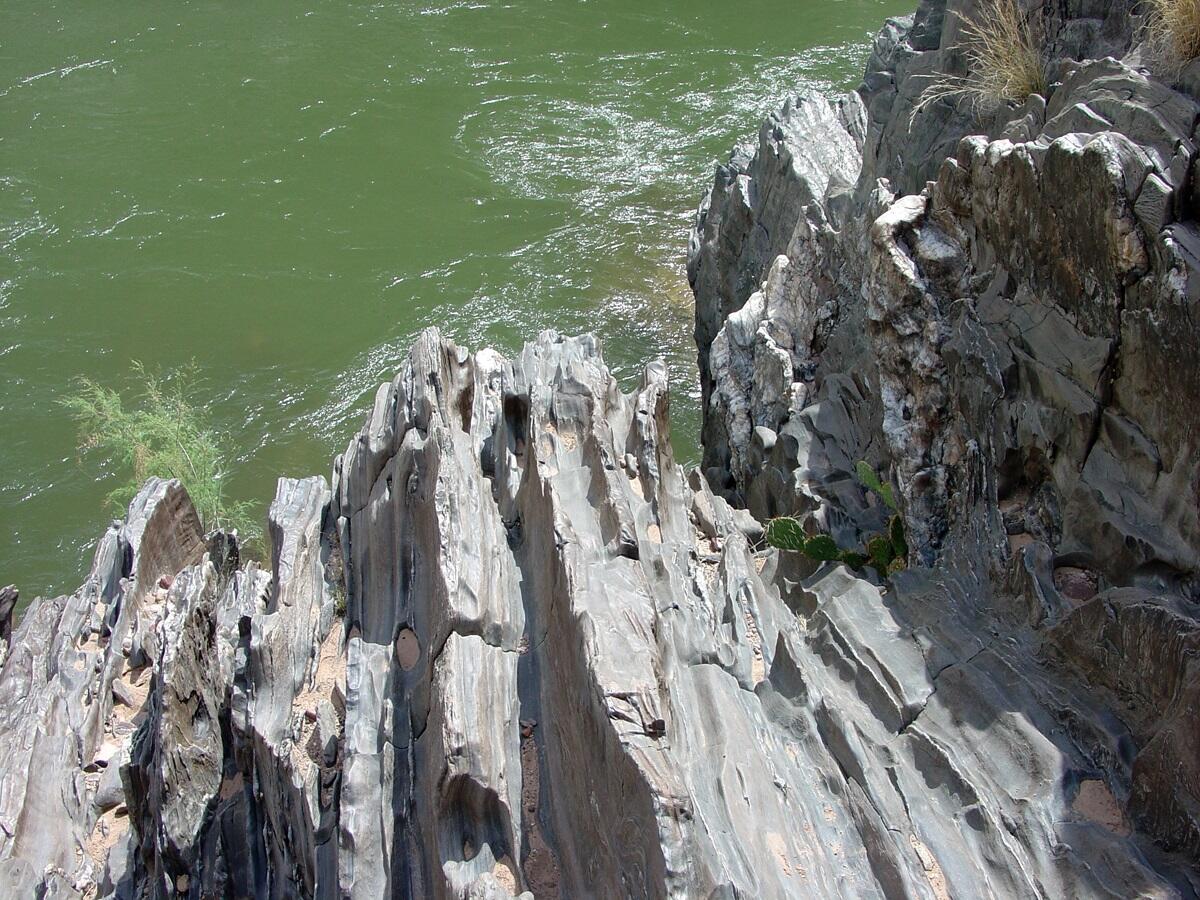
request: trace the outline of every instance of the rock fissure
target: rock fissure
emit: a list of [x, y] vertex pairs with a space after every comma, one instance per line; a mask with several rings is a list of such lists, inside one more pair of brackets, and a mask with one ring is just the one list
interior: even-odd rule
[[981, 654], [986, 650], [990, 650], [992, 645], [990, 643], [981, 647], [967, 658], [960, 661], [947, 663], [930, 676], [931, 689], [920, 704], [918, 708], [913, 711], [910, 718], [905, 721], [895, 734], [902, 735], [913, 725], [918, 721], [927, 708], [929, 703], [936, 695], [940, 676], [949, 669], [968, 666]]

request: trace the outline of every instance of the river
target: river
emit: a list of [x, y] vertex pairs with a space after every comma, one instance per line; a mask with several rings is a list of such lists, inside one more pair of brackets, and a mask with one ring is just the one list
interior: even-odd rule
[[526, 0], [372, 4], [345, 2], [81, 2], [10, 0], [0, 16], [0, 502], [0, 584], [16, 582], [25, 596], [73, 590], [90, 563], [90, 547], [112, 514], [104, 502], [115, 477], [101, 459], [77, 451], [74, 427], [59, 405], [79, 375], [128, 391], [136, 389], [133, 359], [156, 371], [195, 362], [214, 423], [228, 437], [233, 498], [269, 502], [277, 476], [324, 473], [358, 427], [377, 383], [390, 378], [417, 331], [431, 324], [474, 348], [488, 343], [510, 352], [541, 329], [600, 334], [608, 363], [630, 387], [647, 359], [663, 356], [671, 367], [674, 447], [683, 461], [699, 459], [691, 298], [684, 271], [687, 230], [716, 163], [789, 93], [841, 90], [857, 83], [871, 37], [886, 16], [907, 13], [913, 0], [687, 0]]

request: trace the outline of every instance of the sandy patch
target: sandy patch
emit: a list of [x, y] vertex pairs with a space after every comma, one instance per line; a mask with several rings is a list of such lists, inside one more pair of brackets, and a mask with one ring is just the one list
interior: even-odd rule
[[1076, 814], [1097, 824], [1113, 833], [1124, 836], [1130, 835], [1130, 829], [1123, 812], [1111, 791], [1103, 781], [1096, 779], [1090, 779], [1083, 782], [1072, 805], [1072, 809]]
[[[570, 452], [575, 450], [578, 445], [578, 440], [577, 435], [569, 431], [559, 431], [555, 424], [548, 422], [544, 425], [543, 434], [551, 436], [556, 439], [558, 443], [565, 451]], [[554, 449], [552, 444], [546, 444], [550, 447], [546, 455], [553, 455]]]
[[99, 866], [104, 866], [112, 849], [129, 830], [130, 824], [127, 807], [123, 804], [105, 812], [98, 818], [94, 827], [85, 844], [85, 850], [89, 857]]
[[515, 869], [510, 856], [504, 855], [493, 865], [492, 874], [496, 881], [512, 895], [516, 896], [518, 892], [518, 886]]
[[560, 871], [555, 856], [543, 836], [538, 818], [540, 799], [540, 767], [536, 742], [533, 736], [534, 725], [522, 728], [520, 756], [522, 775], [521, 797], [523, 826], [529, 849], [523, 868], [527, 886], [538, 900], [551, 900], [560, 896]]
[[113, 681], [113, 700], [110, 713], [104, 727], [105, 732], [119, 739], [121, 747], [127, 744], [136, 728], [148, 715], [148, 701], [152, 677], [151, 667], [147, 666], [131, 671], [126, 661]]
[[292, 716], [301, 716], [301, 731], [291, 750], [292, 770], [299, 772], [309, 762], [321, 768], [322, 764], [320, 749], [315, 739], [318, 703], [323, 700], [330, 701], [337, 713], [340, 723], [344, 726], [344, 704], [337, 702], [335, 695], [345, 696], [346, 661], [341, 651], [341, 620], [335, 620], [319, 649], [317, 667], [309, 687], [296, 696], [292, 705]]
[[913, 834], [909, 834], [909, 841], [910, 845], [916, 854], [936, 899], [937, 900], [950, 900], [947, 882], [938, 862], [929, 849]]
[[293, 714], [315, 710], [319, 700], [332, 700], [335, 688], [339, 689], [344, 697], [346, 670], [346, 660], [341, 651], [341, 627], [340, 620], [335, 620], [319, 649], [316, 671], [309, 687], [297, 695], [293, 703]]
[[698, 573], [706, 588], [712, 591], [718, 579], [719, 560], [714, 557], [719, 550], [719, 546], [698, 530], [694, 530], [694, 550], [698, 563]]

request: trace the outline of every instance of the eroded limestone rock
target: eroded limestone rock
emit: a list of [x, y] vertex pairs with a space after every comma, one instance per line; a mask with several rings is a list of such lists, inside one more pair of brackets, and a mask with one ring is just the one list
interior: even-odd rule
[[[543, 335], [512, 362], [487, 351], [472, 355], [428, 331], [335, 468], [333, 483], [282, 480], [271, 514], [271, 574], [250, 563], [223, 578], [207, 553], [178, 555], [151, 525], [141, 532], [181, 568], [141, 600], [142, 618], [154, 621], [144, 672], [130, 671], [121, 643], [104, 642], [79, 686], [94, 693], [105, 670], [118, 671], [107, 727], [113, 747], [88, 757], [121, 767], [121, 784], [89, 776], [73, 742], [62, 742], [59, 775], [74, 784], [79, 807], [39, 826], [69, 852], [47, 862], [26, 842], [8, 846], [3, 873], [69, 896], [90, 891], [116, 896], [646, 896], [1090, 896], [1183, 890], [1189, 883], [1188, 801], [1176, 773], [1196, 723], [1186, 610], [1147, 594], [1106, 588], [1085, 602], [1059, 594], [1044, 543], [1026, 546], [1000, 592], [984, 570], [909, 571], [883, 587], [836, 565], [818, 567], [748, 542], [746, 518], [674, 462], [668, 441], [665, 369], [650, 365], [637, 392], [622, 395], [592, 340]], [[15, 645], [22, 648], [82, 595], [34, 606]], [[1115, 699], [1156, 684], [1153, 702], [1137, 719], [1121, 718]], [[24, 711], [21, 732], [44, 744], [46, 724]], [[0, 688], [19, 689], [18, 654], [4, 668]], [[30, 796], [36, 776], [14, 771], [7, 782]], [[186, 509], [186, 497], [169, 483], [154, 490]], [[1179, 845], [1149, 840], [1165, 827], [1178, 831]], [[332, 617], [337, 591], [346, 590], [346, 619]], [[1111, 645], [1129, 664], [1088, 653]], [[17, 818], [18, 839], [35, 826]]]
[[[670, 451], [665, 367], [652, 363], [633, 392], [621, 393], [592, 338], [542, 334], [512, 360], [423, 333], [326, 480], [281, 480], [269, 515], [270, 565], [245, 560], [233, 535], [204, 535], [185, 491], [153, 479], [99, 542], [92, 573], [76, 595], [33, 603], [0, 664], [0, 895], [57, 897], [703, 897], [1195, 897], [1200, 887], [1197, 553], [1195, 286], [1200, 247], [1191, 218], [1197, 106], [1191, 97], [1118, 60], [1134, 42], [1127, 4], [1045, 4], [1046, 36], [1058, 62], [1050, 95], [980, 117], [952, 102], [918, 108], [924, 77], [962, 64], [957, 1], [923, 0], [914, 19], [889, 22], [875, 43], [862, 89], [842, 100], [794, 99], [764, 125], [756, 155], [736, 154], [701, 209], [690, 257], [706, 412], [704, 469], [685, 474]], [[885, 579], [762, 547], [762, 518], [788, 512], [850, 548], [891, 514], [852, 474], [862, 459], [896, 482], [911, 549], [910, 569]]]

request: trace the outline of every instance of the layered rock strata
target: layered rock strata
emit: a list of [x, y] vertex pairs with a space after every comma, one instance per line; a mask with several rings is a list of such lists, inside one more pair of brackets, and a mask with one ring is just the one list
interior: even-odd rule
[[[649, 366], [638, 392], [622, 395], [591, 340], [544, 335], [513, 362], [487, 351], [472, 355], [428, 332], [419, 341], [403, 374], [380, 390], [367, 425], [335, 465], [333, 482], [283, 480], [271, 509], [271, 566], [240, 565], [226, 536], [203, 537], [186, 495], [175, 482], [152, 482], [100, 543], [92, 576], [76, 596], [36, 604], [17, 629], [0, 684], [4, 767], [1, 876], [10, 896], [210, 897], [1126, 896], [1190, 891], [1189, 847], [1170, 852], [1147, 836], [1162, 795], [1139, 798], [1138, 766], [1170, 776], [1135, 753], [1146, 729], [1156, 730], [1163, 760], [1186, 738], [1195, 635], [1180, 628], [1170, 654], [1157, 640], [1184, 615], [1164, 598], [1126, 588], [1081, 604], [1053, 582], [1046, 546], [1030, 544], [1003, 595], [971, 567], [910, 572], [890, 586], [755, 547], [759, 526], [676, 465], [668, 443], [665, 369]], [[1134, 720], [1111, 699], [1129, 684], [1158, 685]], [[1093, 655], [1094, 672], [1068, 674], [1098, 646], [1122, 650], [1120, 667]]]
[[[705, 468], [686, 474], [671, 454], [665, 367], [653, 363], [630, 394], [611, 378], [594, 339], [543, 334], [512, 360], [424, 333], [326, 479], [281, 480], [269, 514], [269, 562], [244, 561], [236, 536], [206, 533], [177, 482], [152, 480], [99, 541], [90, 577], [73, 596], [35, 602], [8, 639], [0, 673], [0, 897], [681, 897], [1194, 897], [1200, 888], [1197, 472], [1194, 284], [1200, 247], [1190, 215], [1197, 106], [1189, 92], [1106, 55], [1126, 55], [1136, 34], [1123, 4], [1047, 3], [1043, 34], [1059, 63], [1048, 96], [984, 116], [949, 102], [919, 107], [922, 78], [963, 65], [956, 4], [923, 1], [914, 19], [890, 22], [877, 41], [862, 89], [838, 101], [796, 98], [765, 124], [757, 154], [737, 153], [702, 206], [690, 254], [705, 401]], [[761, 521], [785, 512], [850, 549], [884, 525], [889, 512], [854, 479], [861, 459], [895, 482], [911, 550], [908, 569], [888, 579], [764, 547]]]
[[717, 492], [763, 517], [789, 513], [851, 550], [880, 528], [885, 514], [854, 478], [858, 459], [886, 472], [898, 488], [914, 570], [892, 585], [901, 594], [913, 580], [969, 571], [966, 583], [943, 582], [942, 616], [964, 609], [992, 631], [1019, 625], [1045, 664], [1080, 677], [1130, 732], [1115, 766], [1097, 762], [1125, 814], [1161, 848], [1197, 858], [1196, 672], [1183, 649], [1196, 634], [1200, 579], [1200, 450], [1192, 409], [1200, 388], [1196, 365], [1199, 231], [1195, 213], [1197, 63], [1166, 79], [1144, 66], [1135, 4], [1025, 4], [1050, 59], [1047, 95], [987, 108], [950, 98], [925, 103], [930, 84], [965, 71], [963, 22], [977, 13], [972, 3], [925, 0], [913, 18], [891, 21], [877, 39], [862, 87], [841, 100], [796, 97], [763, 125], [756, 153], [735, 153], [701, 206], [689, 253], [704, 396], [705, 472]]

